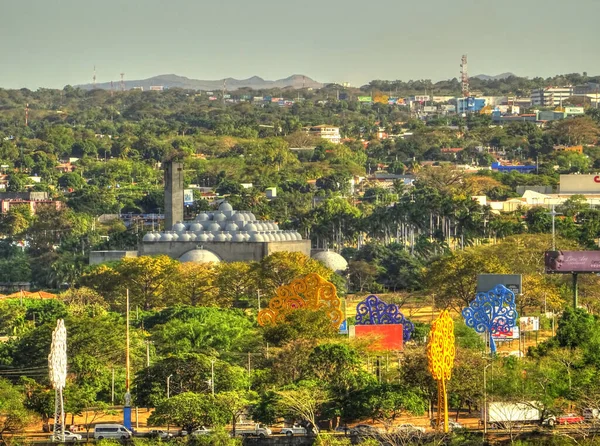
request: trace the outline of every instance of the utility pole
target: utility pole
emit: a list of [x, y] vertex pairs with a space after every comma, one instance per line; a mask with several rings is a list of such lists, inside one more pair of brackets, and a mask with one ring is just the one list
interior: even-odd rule
[[148, 341], [146, 341], [146, 366], [149, 367], [150, 365], [150, 342]]
[[261, 310], [261, 297], [260, 290], [257, 290], [257, 304], [258, 312], [262, 311]]
[[127, 288], [126, 293], [126, 365], [126, 383], [125, 381], [126, 388], [125, 399], [123, 411], [123, 424], [126, 428], [131, 429], [131, 406], [130, 383], [130, 331], [129, 327], [130, 321], [130, 316], [129, 291]]
[[112, 370], [112, 376], [111, 395], [111, 405], [114, 406], [115, 387], [115, 370], [113, 365]]

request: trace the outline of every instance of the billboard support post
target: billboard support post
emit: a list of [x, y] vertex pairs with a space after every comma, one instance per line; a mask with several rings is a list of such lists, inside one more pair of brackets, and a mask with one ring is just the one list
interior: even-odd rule
[[572, 277], [572, 282], [573, 302], [573, 307], [575, 310], [578, 306], [578, 274], [573, 272]]

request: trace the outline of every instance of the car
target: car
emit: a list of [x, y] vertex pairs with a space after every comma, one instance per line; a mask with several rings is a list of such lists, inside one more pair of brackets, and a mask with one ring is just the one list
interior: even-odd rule
[[191, 433], [192, 436], [199, 436], [210, 435], [212, 432], [212, 430], [207, 428], [203, 426], [199, 427], [201, 428], [196, 429], [193, 431]]
[[583, 410], [582, 414], [586, 421], [587, 420], [597, 420], [600, 416], [600, 410], [596, 408], [587, 408]]
[[166, 432], [162, 430], [158, 430], [154, 429], [149, 431], [149, 436], [153, 438], [155, 438], [168, 439], [173, 438], [173, 434], [169, 433], [171, 432]]
[[294, 425], [291, 427], [286, 427], [281, 429], [280, 433], [289, 437], [291, 437], [295, 435], [307, 435], [308, 433], [307, 429], [305, 427], [298, 425]]
[[370, 425], [362, 424], [358, 424], [350, 429], [350, 434], [353, 435], [374, 435], [378, 433], [379, 433], [379, 429]]
[[409, 423], [399, 425], [397, 429], [399, 433], [417, 434], [421, 434], [426, 432], [424, 427], [414, 426], [416, 425]]
[[[464, 428], [463, 425], [458, 422], [450, 420], [449, 420], [448, 424], [449, 426], [449, 430], [460, 429]], [[432, 418], [431, 423], [431, 427], [435, 429], [436, 427], [437, 420]], [[444, 426], [444, 422], [442, 421], [440, 426], [442, 430]]]
[[[64, 441], [78, 441], [82, 440], [82, 435], [80, 434], [72, 433], [69, 431], [65, 431], [64, 434]], [[53, 441], [62, 441], [62, 434], [58, 432], [56, 432], [51, 437]]]
[[586, 420], [583, 416], [572, 413], [568, 413], [557, 418], [557, 423], [560, 424], [564, 425], [573, 424], [578, 424], [582, 423]]

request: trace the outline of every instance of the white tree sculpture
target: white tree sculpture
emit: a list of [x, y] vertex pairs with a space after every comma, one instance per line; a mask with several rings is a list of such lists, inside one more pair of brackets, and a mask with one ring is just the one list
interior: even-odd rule
[[65, 429], [64, 427], [65, 417], [64, 413], [63, 392], [66, 383], [67, 369], [67, 335], [65, 325], [63, 319], [58, 319], [56, 327], [53, 332], [52, 339], [51, 350], [48, 358], [50, 382], [55, 390], [55, 405], [54, 428], [54, 437], [60, 436], [62, 441], [65, 442], [64, 433]]

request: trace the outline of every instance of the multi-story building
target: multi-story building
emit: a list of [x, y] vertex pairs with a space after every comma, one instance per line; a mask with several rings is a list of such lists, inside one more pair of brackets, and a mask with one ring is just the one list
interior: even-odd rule
[[574, 92], [574, 88], [570, 86], [564, 87], [549, 87], [537, 89], [533, 89], [531, 92], [531, 104], [534, 106], [540, 106], [553, 107], [562, 105], [564, 100], [572, 96]]
[[311, 135], [316, 136], [327, 140], [335, 144], [339, 144], [341, 140], [340, 129], [339, 127], [335, 127], [328, 125], [320, 125], [311, 127], [304, 129]]

